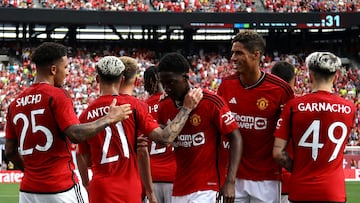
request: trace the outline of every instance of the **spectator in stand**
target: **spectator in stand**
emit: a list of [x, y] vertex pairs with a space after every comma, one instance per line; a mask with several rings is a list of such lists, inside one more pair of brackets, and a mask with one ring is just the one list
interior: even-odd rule
[[25, 203], [29, 202], [84, 202], [83, 198], [79, 192], [79, 186], [77, 177], [74, 171], [74, 166], [70, 150], [70, 141], [76, 143], [86, 140], [92, 137], [112, 123], [118, 122], [128, 118], [131, 113], [130, 104], [125, 104], [120, 106], [116, 106], [116, 99], [108, 101], [108, 114], [96, 121], [84, 124], [80, 124], [73, 107], [71, 98], [62, 88], [68, 67], [67, 48], [60, 44], [50, 42], [46, 42], [42, 44], [32, 53], [31, 58], [36, 65], [37, 74], [35, 83], [18, 95], [10, 105], [7, 116], [6, 131], [5, 156], [25, 173], [20, 186], [19, 202]]
[[[336, 74], [341, 66], [340, 58], [329, 52], [313, 52], [306, 59], [306, 65], [309, 70], [312, 87], [312, 92], [306, 95], [291, 100], [285, 105], [280, 117], [277, 128], [275, 132], [275, 141], [273, 151], [274, 158], [285, 168], [292, 173], [290, 178], [289, 191], [289, 200], [293, 202], [331, 202], [335, 203], [346, 202], [346, 197], [343, 167], [343, 152], [353, 124], [355, 116], [355, 107], [353, 103], [342, 98], [334, 94], [332, 90], [333, 85], [336, 80]], [[293, 145], [294, 155], [292, 160], [285, 150], [287, 143]]]
[[[285, 61], [279, 61], [275, 63], [271, 69], [271, 73], [279, 77], [288, 83], [294, 91], [295, 77], [295, 67], [291, 64]], [[281, 189], [281, 203], [289, 203], [288, 196], [289, 180], [291, 173], [284, 168], [282, 168]], [[292, 157], [292, 145], [287, 145], [287, 146], [286, 150], [291, 157]]]
[[[176, 166], [175, 156], [173, 151], [174, 147], [171, 145], [166, 146], [162, 145], [150, 140], [149, 145], [150, 156], [151, 166], [151, 171], [154, 188], [154, 190], [158, 203], [171, 203], [171, 199], [173, 188], [173, 182], [175, 178]], [[148, 110], [156, 120], [158, 117], [158, 109], [160, 100], [164, 98], [164, 92], [160, 82], [159, 83], [158, 68], [153, 65], [145, 70], [144, 75], [144, 85], [145, 89], [149, 95], [145, 102], [148, 104]]]
[[[225, 202], [232, 202], [235, 195], [235, 176], [241, 155], [242, 151], [242, 139], [234, 119], [226, 103], [218, 96], [204, 89], [204, 97], [200, 102], [198, 107], [191, 112], [188, 121], [173, 144], [175, 148], [174, 152], [177, 166], [175, 179], [173, 186], [172, 203], [194, 202], [205, 203], [216, 201], [216, 194], [221, 190], [221, 194], [225, 198]], [[175, 53], [168, 53], [161, 58], [158, 66], [159, 78], [168, 97], [160, 101], [158, 113], [158, 122], [163, 125], [174, 119], [175, 115], [182, 109], [184, 104], [182, 101], [187, 92], [193, 89], [189, 81], [189, 72], [190, 66], [188, 61], [181, 54]], [[218, 147], [222, 136], [228, 137], [230, 141], [230, 162], [225, 183], [220, 185], [221, 177], [219, 177], [222, 165], [218, 165]], [[221, 174], [224, 178], [226, 174]]]
[[235, 117], [244, 140], [244, 149], [236, 180], [236, 195], [235, 202], [259, 202], [276, 203], [280, 202], [280, 186], [281, 170], [279, 164], [272, 158], [272, 151], [274, 139], [273, 134], [282, 106], [290, 99], [294, 97], [294, 93], [289, 84], [275, 76], [261, 71], [259, 67], [260, 62], [265, 49], [265, 42], [261, 35], [254, 31], [250, 30], [243, 30], [232, 39], [231, 60], [237, 73], [227, 77], [223, 78], [218, 90], [218, 95], [222, 96], [228, 104]]
[[146, 135], [155, 140], [166, 144], [171, 143], [177, 136], [186, 122], [190, 113], [197, 105], [202, 97], [201, 89], [195, 89], [189, 92], [184, 99], [184, 106], [173, 121], [163, 129], [161, 129], [148, 111], [146, 105], [131, 95], [119, 94], [119, 89], [123, 79], [122, 73], [125, 68], [120, 59], [114, 56], [106, 56], [99, 61], [96, 67], [98, 75], [97, 80], [100, 85], [101, 96], [94, 101], [80, 116], [80, 121], [85, 123], [100, 119], [104, 115], [100, 112], [106, 111], [108, 101], [116, 98], [122, 103], [130, 103], [133, 113], [128, 119], [109, 126], [103, 131], [93, 138], [85, 142], [79, 144], [79, 151], [85, 164], [90, 164], [93, 171], [93, 177], [89, 183], [88, 173], [81, 173], [83, 183], [88, 186], [89, 196], [90, 202], [129, 202], [140, 203], [142, 190], [140, 181], [139, 174], [133, 172], [138, 170], [136, 158], [136, 151], [138, 131], [142, 132]]

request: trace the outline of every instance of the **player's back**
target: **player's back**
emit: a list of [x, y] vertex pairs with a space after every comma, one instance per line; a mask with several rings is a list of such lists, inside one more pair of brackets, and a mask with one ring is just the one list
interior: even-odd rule
[[[131, 114], [129, 118], [123, 121], [112, 124], [107, 127], [96, 136], [86, 141], [89, 146], [92, 162], [92, 169], [95, 176], [122, 175], [127, 176], [128, 172], [133, 170], [137, 170], [135, 145], [136, 141], [136, 137], [135, 132], [140, 125], [135, 120], [135, 114]], [[82, 123], [91, 122], [104, 116], [108, 113], [110, 103], [116, 97], [118, 105], [128, 103], [131, 105], [132, 109], [140, 112], [136, 112], [136, 116], [141, 116], [141, 111], [147, 110], [145, 105], [139, 109], [138, 100], [131, 96], [127, 95], [116, 96], [110, 95], [101, 96], [92, 103], [89, 106], [80, 116], [80, 120]], [[82, 150], [85, 145], [81, 142], [80, 149]]]
[[[353, 103], [328, 92], [323, 91], [319, 91], [294, 99], [288, 103], [290, 110], [290, 116], [292, 128], [291, 133], [295, 143], [289, 143], [294, 145], [294, 163], [292, 175], [290, 181], [292, 186], [289, 192], [291, 194], [290, 199], [294, 200], [301, 199], [303, 195], [311, 196], [312, 193], [316, 198], [317, 194], [322, 194], [320, 199], [313, 200], [324, 200], [324, 197], [328, 197], [332, 200], [343, 201], [345, 192], [344, 183], [344, 175], [342, 166], [344, 149], [354, 120], [355, 111], [355, 107]], [[321, 191], [317, 190], [322, 187]]]
[[[25, 174], [21, 184], [20, 190], [31, 192], [59, 192], [71, 188], [77, 181], [76, 175], [73, 172], [74, 166], [70, 151], [70, 143], [63, 131], [70, 125], [78, 122], [72, 106], [71, 98], [61, 89], [45, 83], [36, 83], [22, 92], [11, 104], [9, 108], [8, 121], [10, 122], [7, 131], [7, 139], [16, 138], [19, 143], [19, 153], [24, 158]], [[58, 177], [62, 177], [60, 182]]]
[[[174, 153], [173, 151], [174, 149], [172, 145], [165, 146], [157, 143], [151, 140], [150, 139], [149, 150], [150, 157], [151, 175], [154, 182], [173, 182], [175, 177], [176, 167], [176, 163]], [[145, 101], [148, 105], [148, 109], [152, 116], [156, 119], [158, 118], [158, 111], [159, 103], [163, 96], [163, 93], [156, 93], [152, 95]]]
[[141, 186], [140, 177], [138, 171], [136, 152], [136, 145], [137, 131], [143, 132], [147, 134], [159, 126], [148, 112], [146, 104], [140, 101], [134, 97], [129, 95], [122, 94], [120, 95], [105, 95], [101, 96], [92, 103], [89, 106], [80, 116], [80, 121], [83, 123], [94, 121], [102, 117], [108, 113], [110, 107], [109, 106], [115, 97], [117, 100], [117, 105], [126, 104], [130, 104], [133, 112], [128, 119], [110, 125], [91, 139], [79, 144], [79, 154], [91, 154], [91, 168], [93, 172], [91, 183], [89, 188], [90, 200], [96, 202], [140, 202], [141, 192]]

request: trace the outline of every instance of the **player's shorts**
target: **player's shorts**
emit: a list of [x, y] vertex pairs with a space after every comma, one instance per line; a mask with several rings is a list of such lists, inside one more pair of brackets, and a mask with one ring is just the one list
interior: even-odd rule
[[154, 192], [158, 203], [171, 203], [172, 194], [173, 188], [173, 183], [172, 183], [154, 182], [153, 184], [154, 188]]
[[31, 203], [38, 202], [65, 203], [63, 202], [70, 203], [88, 203], [88, 198], [84, 196], [82, 196], [80, 184], [77, 184], [69, 190], [59, 193], [43, 194], [35, 193], [21, 192], [20, 190], [19, 197], [19, 203]]
[[281, 203], [290, 203], [288, 199], [288, 195], [283, 195], [282, 193], [281, 198]]
[[235, 203], [279, 203], [280, 201], [281, 189], [280, 185], [280, 181], [269, 180], [261, 181], [256, 181], [240, 179], [236, 179], [235, 186]]
[[215, 203], [216, 199], [217, 191], [209, 190], [205, 190], [207, 191], [198, 191], [187, 195], [181, 196], [172, 196], [172, 202], [170, 203], [182, 203], [187, 202], [206, 203]]

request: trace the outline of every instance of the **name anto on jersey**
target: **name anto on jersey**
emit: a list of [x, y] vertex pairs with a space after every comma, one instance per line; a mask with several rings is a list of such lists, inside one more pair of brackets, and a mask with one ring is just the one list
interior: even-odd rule
[[35, 104], [40, 102], [42, 97], [41, 94], [36, 94], [32, 95], [28, 95], [21, 97], [17, 98], [16, 101], [16, 107], [25, 106], [31, 104]]
[[108, 106], [102, 106], [104, 107], [100, 107], [90, 110], [89, 112], [88, 110], [87, 116], [87, 120], [91, 120], [92, 119], [102, 117], [108, 114], [109, 112], [110, 107]]
[[315, 103], [299, 103], [297, 107], [299, 111], [319, 112], [330, 112], [339, 113], [350, 114], [352, 110], [350, 106], [342, 104], [322, 102], [319, 102]]

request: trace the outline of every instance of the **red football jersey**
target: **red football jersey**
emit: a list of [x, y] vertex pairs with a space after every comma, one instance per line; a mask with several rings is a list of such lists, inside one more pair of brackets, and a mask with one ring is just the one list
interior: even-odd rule
[[281, 170], [279, 164], [273, 159], [272, 154], [274, 139], [273, 135], [281, 110], [281, 106], [286, 103], [289, 99], [294, 97], [293, 91], [288, 83], [271, 74], [264, 73], [255, 85], [246, 88], [241, 82], [237, 74], [229, 76], [223, 79], [220, 85], [217, 93], [224, 98], [233, 114], [240, 130], [243, 140], [243, 151], [237, 175], [237, 178], [257, 181], [266, 180], [280, 180], [281, 176]]
[[[173, 196], [183, 196], [198, 191], [210, 190], [219, 191], [219, 167], [225, 166], [217, 166], [217, 148], [220, 143], [220, 137], [228, 134], [238, 128], [226, 103], [218, 96], [203, 89], [203, 98], [198, 105], [190, 114], [189, 118], [178, 137], [174, 140], [175, 156], [177, 165], [176, 176], [174, 181], [173, 192]], [[179, 110], [175, 104], [169, 97], [160, 102], [158, 114], [158, 120], [160, 124], [165, 124], [174, 119]]]
[[25, 166], [24, 175], [20, 185], [20, 191], [39, 193], [55, 193], [64, 191], [74, 186], [78, 181], [76, 174], [74, 172], [74, 166], [70, 150], [71, 144], [69, 140], [63, 131], [71, 125], [80, 123], [75, 113], [71, 98], [63, 89], [55, 87], [46, 83], [36, 83], [20, 93], [10, 105], [7, 116], [6, 129], [6, 139], [14, 139], [18, 140], [19, 153], [23, 157]]
[[[150, 140], [149, 149], [150, 158], [151, 172], [153, 182], [173, 182], [175, 177], [176, 167], [176, 163], [172, 145], [167, 146], [160, 145], [155, 142]], [[150, 97], [145, 101], [148, 105], [149, 112], [153, 115], [154, 119], [158, 119], [158, 112], [159, 102], [163, 94], [158, 92]]]
[[292, 175], [290, 176], [289, 191], [289, 199], [293, 201], [322, 201], [345, 202], [346, 198], [343, 165], [343, 152], [351, 130], [355, 116], [355, 107], [353, 103], [331, 93], [323, 91], [318, 91], [289, 101], [285, 106], [280, 118], [278, 127], [275, 132], [275, 136], [286, 140], [293, 139], [289, 144], [293, 145], [294, 158]]
[[89, 106], [80, 116], [80, 121], [83, 123], [91, 122], [105, 116], [114, 97], [117, 99], [117, 105], [129, 103], [134, 112], [129, 118], [111, 125], [94, 137], [85, 142], [79, 144], [79, 154], [91, 154], [91, 167], [93, 174], [89, 189], [89, 196], [90, 202], [141, 202], [141, 183], [138, 168], [136, 153], [136, 144], [137, 130], [147, 134], [154, 130], [158, 125], [152, 116], [148, 113], [147, 105], [134, 97], [127, 95], [114, 96], [110, 95], [101, 96], [92, 103]]

